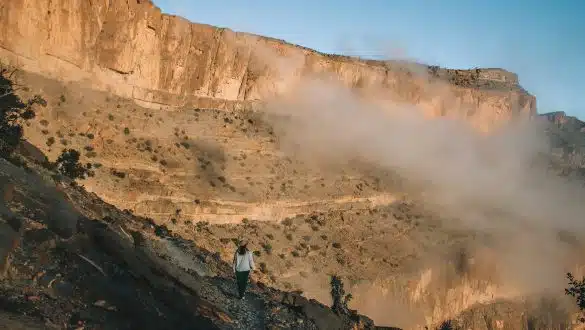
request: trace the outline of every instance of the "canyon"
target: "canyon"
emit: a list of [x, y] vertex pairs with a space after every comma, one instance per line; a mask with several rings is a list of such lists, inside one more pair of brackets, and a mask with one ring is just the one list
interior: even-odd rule
[[[418, 330], [451, 320], [466, 329], [519, 329], [534, 324], [546, 329], [571, 324], [574, 310], [558, 295], [526, 299], [530, 290], [494, 271], [496, 265], [512, 266], [500, 256], [510, 237], [519, 234], [519, 221], [496, 231], [476, 228], [484, 222], [456, 225], [454, 219], [469, 215], [438, 197], [451, 190], [483, 201], [469, 200], [472, 211], [502, 207], [502, 197], [490, 195], [489, 179], [477, 181], [487, 195], [466, 191], [448, 179], [494, 174], [489, 166], [463, 158], [479, 146], [497, 162], [509, 156], [524, 163], [522, 150], [530, 148], [512, 139], [486, 146], [478, 141], [513, 124], [538, 117], [536, 98], [521, 87], [517, 75], [498, 68], [455, 70], [396, 60], [378, 61], [326, 54], [278, 40], [192, 22], [162, 12], [149, 0], [13, 0], [0, 4], [0, 63], [20, 70], [15, 75], [23, 100], [42, 94], [48, 106], [36, 108], [36, 118], [23, 127], [27, 141], [54, 161], [65, 147], [81, 151], [82, 162], [91, 164], [96, 176], [78, 181], [86, 190], [122, 210], [147, 218], [230, 262], [237, 238], [248, 237], [260, 268], [258, 280], [283, 291], [296, 291], [329, 305], [329, 274], [341, 274], [354, 298], [350, 305], [380, 324]], [[564, 272], [562, 266], [534, 280], [534, 287], [546, 282], [562, 295]], [[523, 276], [544, 270], [528, 260], [524, 272], [510, 266], [512, 275]], [[418, 194], [426, 179], [438, 182], [427, 198]], [[507, 175], [492, 179], [497, 185], [525, 172], [512, 167]], [[505, 204], [505, 217], [520, 218], [525, 210]], [[562, 201], [571, 216], [582, 209]], [[527, 192], [523, 186], [509, 191], [510, 196]], [[541, 224], [548, 240], [554, 228]], [[397, 117], [396, 121], [374, 114], [378, 111]], [[543, 250], [525, 251], [527, 260]], [[547, 199], [528, 190], [529, 197]], [[408, 150], [425, 155], [412, 157]], [[441, 153], [452, 153], [453, 161]]]

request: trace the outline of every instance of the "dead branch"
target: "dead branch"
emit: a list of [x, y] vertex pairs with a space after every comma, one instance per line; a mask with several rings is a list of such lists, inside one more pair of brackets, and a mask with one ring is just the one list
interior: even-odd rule
[[10, 92], [7, 92], [0, 94], [0, 98], [1, 98], [5, 97], [14, 93], [13, 91], [8, 91]]
[[99, 271], [105, 276], [107, 276], [103, 269], [94, 262], [88, 258], [78, 253], [76, 253], [78, 256], [87, 262], [94, 267]]
[[132, 236], [127, 233], [122, 227], [123, 226], [119, 226], [119, 227], [122, 232], [123, 233], [131, 240], [133, 240]]
[[8, 79], [10, 79], [11, 80], [14, 74], [17, 73], [18, 69], [12, 69], [10, 72], [9, 76], [8, 74]]

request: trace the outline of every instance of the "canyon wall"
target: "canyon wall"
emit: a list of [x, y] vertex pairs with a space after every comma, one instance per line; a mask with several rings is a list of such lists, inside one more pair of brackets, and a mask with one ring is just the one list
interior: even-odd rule
[[[519, 116], [533, 116], [536, 112], [536, 99], [519, 87], [516, 75], [499, 69], [453, 70], [394, 62], [366, 61], [348, 57], [328, 55], [282, 41], [202, 24], [192, 23], [183, 18], [164, 14], [148, 0], [11, 0], [0, 3], [0, 61], [56, 79], [88, 84], [95, 88], [133, 99], [144, 106], [169, 109], [185, 106], [228, 110], [253, 105], [299, 81], [300, 77], [322, 73], [330, 74], [346, 85], [366, 91], [374, 91], [385, 98], [417, 105], [432, 115], [450, 115], [468, 119], [481, 129], [489, 129], [495, 124]], [[440, 89], [436, 84], [429, 88], [429, 80], [445, 82]]]

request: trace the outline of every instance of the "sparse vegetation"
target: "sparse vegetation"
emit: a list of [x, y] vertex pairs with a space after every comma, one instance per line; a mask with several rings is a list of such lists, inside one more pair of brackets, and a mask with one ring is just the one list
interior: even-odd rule
[[[583, 313], [585, 310], [585, 277], [580, 280], [575, 280], [574, 276], [570, 273], [567, 273], [567, 278], [569, 282], [569, 287], [565, 289], [565, 294], [575, 298], [578, 309]], [[579, 317], [580, 322], [585, 323], [585, 318], [582, 314], [580, 318]]]

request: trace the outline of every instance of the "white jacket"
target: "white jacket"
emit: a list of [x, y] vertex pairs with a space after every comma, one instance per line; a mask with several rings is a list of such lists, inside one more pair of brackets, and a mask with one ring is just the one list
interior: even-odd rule
[[253, 270], [255, 269], [255, 266], [252, 253], [248, 250], [244, 255], [240, 255], [236, 250], [236, 252], [234, 256], [233, 266], [233, 270], [241, 272]]

